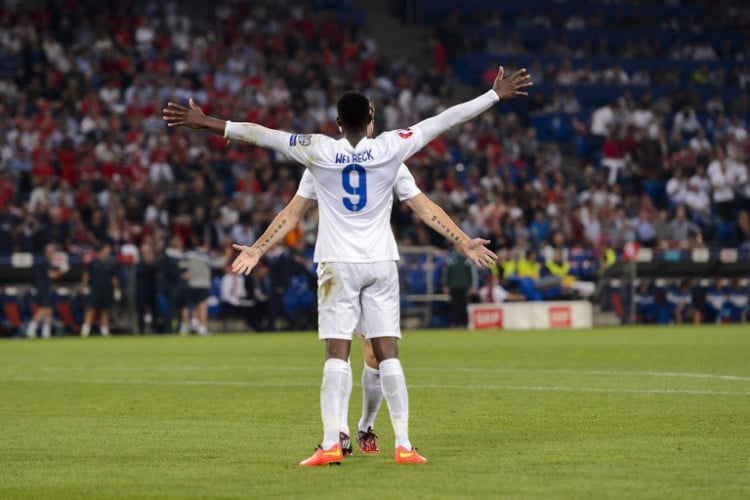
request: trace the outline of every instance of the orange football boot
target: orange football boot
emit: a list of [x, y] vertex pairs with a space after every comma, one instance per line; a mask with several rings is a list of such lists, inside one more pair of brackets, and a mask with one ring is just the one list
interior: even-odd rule
[[307, 459], [300, 462], [299, 466], [318, 466], [331, 464], [340, 465], [343, 459], [343, 452], [340, 443], [337, 443], [327, 450], [322, 449], [319, 445], [318, 447], [313, 455]]
[[419, 464], [426, 463], [428, 460], [417, 453], [416, 448], [408, 449], [404, 446], [400, 446], [396, 448], [394, 455], [397, 464], [410, 464], [408, 463]]

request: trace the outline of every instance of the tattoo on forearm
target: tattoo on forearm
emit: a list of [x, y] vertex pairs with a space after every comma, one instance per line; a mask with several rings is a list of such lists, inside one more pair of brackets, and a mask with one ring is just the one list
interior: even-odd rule
[[284, 227], [287, 223], [287, 219], [281, 219], [275, 227], [269, 228], [270, 234], [267, 230], [267, 235], [259, 247], [259, 250], [264, 253], [269, 248], [274, 244], [277, 235]]
[[457, 243], [461, 241], [461, 237], [457, 234], [456, 234], [454, 230], [447, 226], [437, 215], [432, 215], [432, 221], [438, 225], [444, 233], [450, 237], [453, 241]]

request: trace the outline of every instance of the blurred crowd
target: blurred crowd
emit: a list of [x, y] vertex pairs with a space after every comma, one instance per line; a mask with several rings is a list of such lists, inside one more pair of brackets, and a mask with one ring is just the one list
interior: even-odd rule
[[[509, 15], [498, 9], [490, 15], [456, 11], [434, 26], [428, 70], [419, 70], [412, 61], [383, 59], [361, 13], [337, 1], [175, 2], [136, 1], [124, 4], [51, 0], [38, 9], [20, 5], [0, 11], [0, 114], [9, 118], [0, 122], [0, 256], [19, 250], [41, 253], [48, 242], [70, 252], [83, 252], [109, 241], [119, 249], [130, 245], [162, 256], [170, 238], [177, 235], [188, 249], [205, 246], [215, 256], [230, 256], [230, 242], [250, 244], [294, 194], [302, 168], [265, 150], [227, 143], [221, 137], [166, 128], [159, 115], [168, 99], [184, 103], [192, 96], [208, 114], [299, 132], [335, 133], [336, 97], [350, 87], [368, 93], [375, 105], [377, 130], [405, 127], [454, 103], [458, 81], [452, 62], [466, 53], [489, 52], [502, 61], [536, 53], [560, 57], [560, 64], [537, 62], [529, 68], [538, 85], [555, 87], [509, 109], [499, 108], [438, 138], [408, 162], [421, 189], [451, 214], [470, 237], [487, 236], [495, 247], [528, 251], [544, 247], [593, 249], [601, 253], [634, 240], [644, 246], [687, 248], [712, 244], [750, 246], [750, 183], [746, 164], [748, 152], [748, 39], [731, 36], [748, 24], [747, 8], [736, 6], [706, 18], [652, 19], [645, 15], [637, 19], [667, 33], [691, 33], [668, 47], [648, 39], [576, 39], [560, 36], [526, 44], [522, 35], [530, 30], [604, 31], [612, 22], [625, 29], [637, 21], [627, 16], [612, 20], [601, 10], [561, 18], [531, 10]], [[392, 214], [399, 243], [446, 245], [401, 205]], [[628, 60], [731, 62], [729, 70], [702, 65], [687, 80], [660, 70], [629, 70]], [[571, 141], [548, 141], [534, 124], [535, 116], [563, 112], [575, 117]], [[593, 84], [623, 85], [620, 95], [599, 105], [582, 102], [575, 89]], [[290, 237], [288, 248], [309, 248], [315, 241], [317, 215], [312, 211]], [[603, 56], [623, 60], [622, 66], [578, 65], [577, 59]], [[713, 89], [706, 100], [688, 91], [694, 84]], [[648, 85], [673, 85], [674, 92], [650, 95]], [[699, 37], [702, 29], [727, 32], [726, 38]], [[486, 88], [497, 69], [493, 64], [482, 77]], [[722, 94], [725, 87], [735, 89], [731, 102]], [[647, 89], [636, 97], [633, 85]]]

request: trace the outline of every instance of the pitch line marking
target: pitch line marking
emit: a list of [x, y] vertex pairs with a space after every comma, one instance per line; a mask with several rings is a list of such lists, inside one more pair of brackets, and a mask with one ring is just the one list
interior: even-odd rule
[[489, 372], [493, 371], [502, 372], [525, 372], [548, 373], [579, 375], [626, 376], [640, 376], [686, 378], [709, 379], [736, 381], [750, 381], [750, 377], [732, 375], [678, 372], [640, 371], [596, 370], [547, 369], [501, 368], [456, 368], [455, 371], [468, 372]]
[[[470, 390], [493, 390], [543, 392], [580, 392], [603, 393], [654, 394], [729, 396], [750, 396], [750, 392], [744, 392], [680, 389], [655, 389], [586, 387], [566, 386], [536, 386], [514, 385], [486, 385], [434, 384], [413, 384], [408, 387], [415, 389], [447, 389]], [[6, 378], [3, 382], [54, 383], [67, 383], [117, 385], [162, 385], [207, 386], [260, 387], [317, 387], [320, 383], [275, 383], [244, 381], [178, 380], [110, 379], [66, 379], [22, 378]]]
[[[718, 380], [750, 382], [750, 377], [724, 374], [716, 374], [681, 372], [597, 370], [591, 370], [516, 368], [475, 368], [468, 367], [464, 368], [455, 368], [451, 370], [458, 372], [489, 373], [495, 372], [518, 373], [540, 373], [609, 376], [641, 376], [675, 378], [714, 379]], [[313, 366], [306, 367], [281, 365], [215, 366], [187, 365], [189, 366], [158, 367], [39, 367], [40, 371], [94, 371], [99, 370], [113, 372], [150, 372], [214, 371], [250, 370], [255, 371], [318, 371], [319, 367]], [[430, 368], [412, 367], [408, 371], [422, 372], [451, 371], [446, 368]]]

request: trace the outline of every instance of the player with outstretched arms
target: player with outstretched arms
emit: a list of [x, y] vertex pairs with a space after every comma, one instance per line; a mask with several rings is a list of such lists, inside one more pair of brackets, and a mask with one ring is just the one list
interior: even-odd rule
[[[454, 243], [453, 235], [459, 235], [461, 243], [455, 248], [480, 267], [485, 267], [486, 257], [496, 260], [496, 255], [483, 246], [490, 241], [477, 238], [472, 240], [462, 231], [442, 209], [421, 192], [406, 165], [402, 164], [399, 168], [393, 190], [399, 200], [405, 203], [428, 225]], [[275, 217], [266, 230], [252, 246], [234, 245], [234, 248], [242, 252], [243, 257], [235, 262], [233, 270], [247, 274], [255, 267], [264, 253], [260, 248], [262, 242], [267, 242], [266, 248], [281, 242], [288, 233], [297, 226], [305, 213], [317, 198], [312, 174], [307, 169], [303, 175], [296, 194], [286, 207]], [[363, 326], [358, 326], [356, 331], [363, 340], [364, 367], [361, 379], [362, 389], [362, 414], [357, 427], [357, 442], [362, 453], [378, 453], [377, 437], [373, 429], [374, 421], [382, 401], [382, 393], [378, 364], [374, 355], [371, 342], [364, 337]], [[346, 382], [340, 405], [341, 417], [339, 439], [344, 455], [350, 454], [352, 450], [348, 420], [349, 401], [352, 388], [351, 364], [349, 364]], [[373, 135], [373, 119], [368, 126], [368, 138]], [[383, 237], [394, 238], [389, 226], [388, 234]], [[374, 109], [371, 105], [371, 113], [374, 118]], [[280, 226], [280, 231], [273, 230]]]
[[[298, 135], [271, 129], [250, 123], [234, 123], [206, 116], [191, 100], [189, 109], [170, 102], [162, 114], [169, 125], [206, 129], [230, 139], [274, 150], [305, 165], [312, 173], [320, 214], [320, 223], [314, 258], [318, 263], [319, 337], [326, 341], [326, 357], [320, 394], [324, 439], [314, 454], [299, 465], [310, 466], [342, 462], [343, 454], [339, 440], [341, 394], [345, 387], [352, 336], [361, 315], [366, 337], [371, 340], [374, 354], [379, 364], [381, 383], [396, 438], [395, 459], [397, 463], [423, 463], [427, 461], [411, 445], [408, 433], [408, 394], [403, 371], [398, 356], [397, 340], [400, 336], [399, 286], [396, 262], [398, 255], [395, 239], [385, 237], [390, 231], [391, 194], [400, 164], [441, 133], [488, 110], [499, 101], [526, 94], [525, 89], [533, 84], [524, 68], [504, 80], [502, 66], [491, 90], [470, 101], [452, 107], [407, 129], [387, 132], [375, 138], [367, 138], [367, 128], [372, 119], [369, 100], [362, 94], [347, 91], [338, 101], [338, 123], [345, 137], [336, 139], [322, 135]], [[259, 250], [266, 250], [272, 241], [265, 240], [259, 245]], [[243, 252], [237, 258], [240, 268], [247, 257]], [[278, 225], [271, 229], [271, 235], [284, 229]], [[459, 234], [451, 235], [456, 244], [461, 243]], [[486, 264], [493, 259], [487, 255]]]

